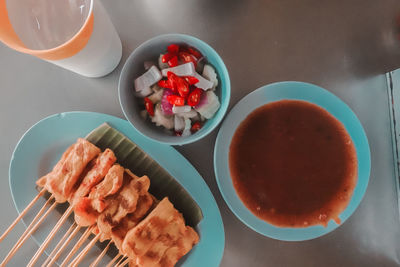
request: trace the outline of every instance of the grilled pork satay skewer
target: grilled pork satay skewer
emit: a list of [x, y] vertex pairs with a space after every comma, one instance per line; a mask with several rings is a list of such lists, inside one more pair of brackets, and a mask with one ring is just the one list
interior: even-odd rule
[[[198, 234], [190, 227], [185, 225], [184, 217], [176, 210], [168, 198], [164, 198], [141, 222], [127, 233], [124, 239], [122, 246], [123, 252], [127, 254], [130, 259], [135, 259], [135, 264], [142, 266], [174, 266], [178, 260], [188, 252], [198, 242], [199, 238]], [[155, 228], [155, 224], [159, 226]]]
[[[85, 218], [88, 221], [93, 220], [94, 217], [97, 217], [97, 225], [100, 231], [106, 234], [106, 236], [110, 234], [108, 230], [114, 225], [113, 220], [117, 220], [122, 217], [123, 219], [120, 223], [120, 229], [117, 227], [111, 231], [111, 236], [120, 252], [124, 252], [121, 245], [126, 233], [138, 223], [148, 212], [153, 204], [155, 198], [147, 192], [150, 182], [147, 177], [138, 178], [128, 171], [126, 171], [125, 174], [124, 184], [120, 190], [119, 193], [107, 199], [105, 205], [108, 207], [98, 216], [84, 213], [91, 209], [87, 207], [92, 202], [96, 203], [95, 199], [84, 199], [79, 203], [77, 205], [77, 211], [75, 214], [77, 221], [84, 221]], [[128, 203], [133, 202], [136, 204], [134, 208], [135, 212], [127, 215], [126, 206], [125, 208], [125, 212], [121, 212], [119, 203], [123, 202], [129, 207]], [[100, 188], [107, 188], [106, 184], [110, 184], [109, 179], [103, 179], [104, 184], [100, 184], [93, 189], [97, 192], [92, 192], [92, 195], [97, 195], [101, 192]], [[121, 230], [128, 224], [124, 222], [128, 220], [131, 219], [131, 226], [125, 232]], [[176, 212], [174, 213], [179, 214], [170, 203], [170, 210]], [[127, 197], [127, 196], [131, 197], [135, 201], [124, 199], [123, 196]], [[184, 227], [183, 218], [180, 226]], [[86, 254], [81, 253], [80, 258], [85, 255]]]
[[[83, 171], [83, 164], [73, 164], [76, 159], [87, 162], [100, 150], [90, 143], [82, 139], [78, 139], [78, 143], [69, 147], [62, 157], [62, 158], [53, 169], [53, 171], [39, 180], [38, 185], [51, 189], [48, 191], [57, 191], [59, 189], [57, 195], [59, 202], [64, 200], [66, 196], [59, 193], [60, 191], [67, 192], [66, 188], [72, 188], [72, 186], [67, 184], [63, 180], [65, 188], [58, 188], [55, 182], [57, 175], [55, 174], [63, 173], [64, 177], [69, 177], [71, 183], [74, 183], [79, 173]], [[99, 166], [98, 168], [92, 168], [85, 177], [89, 179], [89, 183], [95, 177], [101, 176], [101, 172], [106, 172], [110, 168], [101, 168], [104, 162], [108, 161], [101, 158], [109, 159], [111, 157], [99, 157], [94, 167]], [[48, 237], [39, 250], [32, 259], [31, 263], [35, 261], [54, 236], [54, 235], [62, 224], [59, 222], [56, 227]], [[115, 161], [115, 157], [111, 151], [112, 156], [111, 165]], [[82, 171], [73, 169], [80, 168]], [[87, 188], [90, 184], [85, 184]], [[108, 155], [108, 152], [102, 154]], [[77, 176], [72, 179], [71, 176]], [[38, 224], [36, 226], [37, 229]]]
[[[114, 153], [110, 149], [106, 149], [105, 151], [98, 156], [92, 165], [89, 163], [89, 171], [85, 175], [79, 185], [78, 189], [70, 196], [69, 201], [71, 203], [71, 207], [73, 207], [75, 202], [86, 195], [94, 185], [96, 185], [100, 180], [104, 178], [116, 160]], [[66, 246], [62, 245], [59, 249], [60, 250], [56, 252], [55, 259], [50, 261], [50, 265], [54, 263], [57, 258], [61, 255], [61, 253]], [[67, 243], [69, 243], [69, 239]], [[73, 233], [76, 234], [76, 232]]]
[[[137, 206], [139, 194], [138, 186], [142, 187], [143, 183], [143, 189], [147, 191], [149, 184], [148, 178], [141, 179], [140, 181], [134, 178], [121, 167], [118, 165], [114, 165], [103, 181], [94, 187], [88, 197], [78, 201], [75, 207], [75, 220], [82, 225], [97, 224], [100, 233], [102, 241], [109, 239], [111, 239], [110, 223], [119, 223], [125, 216], [125, 214], [135, 210]], [[78, 258], [80, 262], [90, 249], [93, 243], [87, 246], [77, 257], [73, 262], [75, 263]], [[131, 198], [127, 199], [128, 194]], [[115, 215], [112, 219], [111, 215]], [[114, 222], [110, 222], [110, 220], [114, 220]], [[148, 186], [145, 185], [147, 182]], [[99, 227], [99, 222], [101, 223]]]
[[[75, 220], [82, 225], [95, 224], [97, 221], [97, 226], [102, 237], [102, 241], [116, 238], [117, 247], [121, 247], [123, 237], [119, 239], [122, 227], [131, 227], [125, 231], [125, 233], [131, 228], [136, 225], [141, 218], [145, 216], [152, 205], [154, 197], [148, 193], [150, 182], [147, 176], [140, 178], [132, 174], [129, 170], [125, 170], [121, 167], [115, 166], [100, 184], [94, 187], [88, 198], [83, 198], [77, 202], [75, 209]], [[92, 246], [93, 243], [87, 246], [73, 261], [74, 264], [82, 260]], [[114, 234], [112, 229], [119, 225], [118, 231]], [[126, 215], [132, 212], [133, 213], [128, 216]], [[108, 196], [107, 200], [104, 196]], [[105, 199], [103, 203], [101, 199]]]
[[55, 255], [57, 251], [62, 245], [71, 233], [77, 226], [75, 222], [74, 222], [68, 229], [63, 236], [59, 241], [55, 248], [53, 250], [45, 261], [42, 265], [42, 267], [45, 267], [51, 260]]
[[[141, 199], [138, 203], [137, 212], [128, 215], [121, 221], [119, 225], [112, 230], [111, 239], [108, 244], [97, 258], [91, 263], [90, 267], [95, 267], [105, 255], [111, 244], [114, 244], [121, 253], [123, 239], [127, 232], [135, 226], [137, 225], [140, 219], [137, 219], [144, 217], [153, 206], [156, 201], [153, 196], [150, 196], [154, 199], [153, 203], [149, 204], [148, 200]], [[120, 260], [122, 261], [122, 257]]]
[[[56, 165], [52, 172], [41, 178], [37, 182], [38, 185], [43, 187], [53, 194], [57, 202], [61, 203], [66, 201], [73, 192], [74, 186], [81, 176], [87, 169], [88, 164], [101, 152], [99, 148], [84, 139], [79, 138], [69, 151], [62, 163]], [[42, 244], [27, 266], [30, 267], [34, 265], [40, 256], [47, 247], [59, 229], [73, 211], [71, 206], [64, 214]]]
[[147, 176], [139, 178], [133, 178], [125, 171], [124, 180], [124, 184], [118, 194], [116, 194], [106, 200], [107, 208], [98, 216], [97, 221], [97, 226], [99, 227], [99, 231], [108, 237], [111, 237], [112, 229], [119, 224], [126, 215], [136, 211], [138, 204], [139, 199], [142, 194], [148, 194], [147, 191], [150, 185], [150, 182]]
[[[89, 169], [85, 175], [82, 182], [75, 193], [78, 196], [85, 195], [92, 185], [100, 179], [109, 171], [110, 167], [115, 161], [116, 159], [113, 152], [111, 150], [107, 150], [101, 154], [96, 160], [94, 166], [90, 166], [90, 164], [88, 161], [88, 167], [85, 165], [86, 169]], [[27, 267], [32, 267], [40, 256], [47, 247], [59, 229], [66, 220], [73, 210], [73, 206], [71, 205], [57, 224], [48, 236], [34, 256], [29, 263]], [[70, 188], [73, 190], [72, 186], [65, 184], [63, 191], [68, 193], [65, 188]], [[74, 184], [77, 179], [71, 179]], [[86, 171], [82, 170], [82, 171], [83, 173]], [[69, 193], [70, 196], [73, 193]], [[62, 196], [65, 197], [65, 195]]]
[[45, 189], [42, 189], [36, 196], [27, 206], [19, 215], [11, 224], [7, 229], [1, 236], [0, 239], [0, 243], [3, 241], [8, 234], [26, 214], [34, 205], [41, 196], [43, 196], [46, 191]]
[[[117, 192], [121, 186], [123, 181], [124, 168], [117, 164], [114, 164], [110, 169], [107, 174], [102, 181], [92, 188], [91, 192], [88, 197], [82, 197], [78, 199], [75, 198], [74, 201], [75, 221], [82, 227], [90, 226], [91, 231], [81, 237], [87, 239], [92, 231], [96, 228], [96, 221], [99, 214], [106, 208], [106, 204], [104, 202], [104, 198]], [[79, 248], [81, 244], [79, 246], [75, 246], [73, 250], [71, 251], [62, 264], [62, 266], [69, 262], [71, 258]], [[82, 257], [87, 254], [86, 253], [82, 254]], [[77, 258], [72, 261], [75, 262]], [[77, 256], [80, 257], [81, 253]]]
[[[74, 209], [76, 223], [80, 226], [90, 226], [64, 260], [62, 266], [66, 264], [87, 239], [94, 229], [98, 229], [97, 235], [78, 255], [72, 262], [73, 267], [77, 265], [89, 251], [97, 240], [112, 239], [122, 255], [129, 255], [127, 259], [123, 256], [120, 260], [127, 263], [134, 258], [133, 264], [143, 266], [146, 262], [155, 263], [163, 261], [173, 265], [197, 243], [198, 237], [192, 228], [186, 227], [182, 215], [173, 208], [172, 203], [169, 210], [167, 206], [168, 213], [157, 208], [161, 203], [142, 221], [143, 217], [147, 214], [154, 201], [152, 196], [148, 192], [150, 182], [148, 177], [138, 178], [118, 165], [114, 166], [108, 170], [106, 177], [99, 183], [95, 185], [101, 178], [100, 173], [96, 176], [92, 175], [92, 179], [87, 179], [87, 184], [80, 173], [94, 173], [93, 168], [89, 170], [86, 165], [92, 161], [88, 155], [92, 154], [99, 159], [96, 154], [99, 149], [85, 140], [78, 139], [77, 143], [73, 145], [63, 163], [57, 164], [60, 168], [54, 168], [52, 172], [39, 180], [38, 184], [50, 191], [59, 203], [68, 200], [71, 204], [69, 210]], [[162, 238], [166, 231], [172, 231], [174, 240], [180, 240], [184, 247], [176, 247], [172, 244], [172, 249], [156, 241], [149, 246], [144, 245], [150, 254], [158, 250], [162, 251], [156, 262], [149, 260], [146, 256], [135, 251], [135, 242], [141, 247], [140, 238], [137, 228], [148, 227], [149, 221], [159, 216], [164, 217], [164, 221], [174, 217], [177, 222], [172, 221], [167, 223], [167, 229], [155, 233]], [[33, 265], [71, 212], [67, 211], [31, 260], [29, 266]], [[83, 159], [89, 160], [85, 165], [81, 164]], [[133, 222], [126, 224], [126, 217]], [[125, 231], [121, 229], [125, 225], [129, 225]], [[139, 238], [139, 243], [135, 240], [131, 238]], [[90, 191], [89, 197], [84, 196]], [[78, 163], [74, 159], [79, 158]], [[135, 227], [139, 223], [140, 227]], [[38, 223], [42, 221], [41, 217]]]
[[92, 188], [90, 193], [88, 197], [81, 197], [77, 200], [74, 200], [74, 206], [75, 220], [79, 225], [84, 226], [90, 226], [95, 224], [99, 215], [106, 209], [107, 205], [105, 198], [114, 194], [119, 190], [122, 185], [123, 181], [124, 168], [117, 164], [114, 164], [110, 169], [102, 181]]
[[80, 227], [90, 226], [82, 236], [81, 238], [68, 255], [64, 260], [61, 266], [63, 266], [68, 263], [71, 258], [81, 246], [95, 228], [95, 225], [98, 214], [105, 209], [105, 204], [103, 199], [108, 196], [114, 194], [118, 191], [122, 184], [124, 169], [117, 164], [116, 164], [111, 167], [102, 181], [92, 188], [91, 192], [88, 197], [79, 198], [79, 200], [75, 200], [74, 208], [75, 214], [75, 220]]
[[[20, 246], [21, 240], [23, 245], [26, 239], [25, 237], [27, 233], [32, 234], [34, 230], [36, 230], [40, 224], [49, 213], [50, 212], [46, 212], [45, 216], [40, 221], [40, 222], [34, 225], [34, 224], [39, 218], [44, 211], [47, 205], [54, 197], [52, 194], [50, 197], [35, 217], [17, 242], [15, 247], [11, 250], [9, 254], [13, 254], [14, 249], [17, 248], [17, 250]], [[75, 145], [71, 145], [63, 154], [61, 158], [58, 162], [54, 167], [52, 171], [53, 172], [57, 172], [61, 169], [62, 169], [68, 157], [71, 153]], [[46, 188], [43, 188], [39, 193], [33, 200], [25, 209], [16, 220], [17, 221], [24, 216], [27, 212], [39, 198], [40, 197], [46, 192]], [[43, 176], [40, 180], [40, 183], [44, 183], [46, 179]], [[14, 223], [8, 228], [11, 229], [14, 227]], [[57, 205], [56, 203], [50, 208], [52, 209]], [[34, 229], [32, 231], [28, 230], [30, 229]], [[44, 187], [44, 184], [40, 185]]]
[[105, 149], [96, 160], [95, 164], [93, 167], [82, 180], [79, 185], [76, 191], [70, 196], [69, 202], [74, 206], [78, 200], [82, 198], [87, 196], [94, 186], [95, 186], [105, 178], [110, 169], [116, 161], [115, 153], [109, 149]]
[[142, 218], [156, 205], [154, 205], [157, 201], [153, 196], [149, 194], [151, 199], [149, 200], [145, 197], [141, 197], [138, 201], [137, 207], [134, 213], [130, 214], [123, 218], [121, 222], [112, 230], [111, 239], [106, 247], [96, 259], [92, 263], [89, 267], [95, 267], [100, 261], [104, 256], [112, 243], [117, 247], [118, 251], [121, 251], [123, 239], [128, 231], [138, 224], [141, 218]]
[[53, 194], [57, 202], [62, 203], [68, 200], [68, 198], [74, 193], [74, 187], [87, 167], [90, 162], [100, 154], [100, 149], [85, 139], [79, 138], [76, 143], [69, 148], [69, 152], [62, 163], [58, 163], [51, 172], [38, 180], [36, 185], [43, 187], [52, 194]]
[[49, 174], [39, 179], [36, 183], [40, 186], [43, 187], [52, 194], [56, 201], [47, 211], [42, 218], [41, 217], [24, 238], [14, 246], [3, 261], [4, 264], [8, 262], [31, 234], [35, 231], [47, 216], [52, 209], [54, 209], [58, 202], [62, 202], [63, 197], [59, 189], [56, 182], [57, 178], [62, 180], [65, 184], [67, 180], [72, 181], [76, 180], [86, 164], [100, 152], [100, 149], [83, 139], [78, 139], [77, 143], [70, 146], [63, 154], [60, 160]]

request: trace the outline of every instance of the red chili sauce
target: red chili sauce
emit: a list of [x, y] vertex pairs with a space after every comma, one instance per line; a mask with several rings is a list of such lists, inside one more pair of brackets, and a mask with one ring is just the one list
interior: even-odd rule
[[283, 100], [267, 104], [253, 111], [239, 126], [234, 135], [230, 145], [229, 158], [229, 164], [232, 180], [237, 193], [244, 204], [253, 214], [271, 224], [281, 227], [306, 227], [319, 224], [325, 226], [332, 219], [340, 224], [339, 214], [347, 207], [357, 182], [357, 158], [355, 148], [351, 138], [341, 123], [323, 108], [305, 101], [289, 100]]

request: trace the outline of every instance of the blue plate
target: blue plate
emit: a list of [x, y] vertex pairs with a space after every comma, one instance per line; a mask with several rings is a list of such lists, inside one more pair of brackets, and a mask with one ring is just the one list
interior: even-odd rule
[[[199, 205], [202, 210], [204, 217], [197, 227], [200, 237], [200, 241], [182, 262], [182, 266], [198, 267], [209, 266], [218, 266], [222, 258], [224, 247], [224, 229], [220, 213], [214, 198], [207, 185], [196, 170], [183, 156], [170, 146], [155, 143], [144, 137], [132, 128], [128, 121], [105, 114], [86, 112], [69, 112], [51, 116], [40, 121], [27, 131], [16, 146], [11, 160], [9, 174], [11, 192], [16, 209], [21, 212], [34, 197], [38, 193], [35, 188], [35, 180], [50, 171], [65, 149], [79, 137], [84, 137], [90, 132], [105, 122], [125, 135], [137, 144], [181, 183]], [[54, 215], [47, 220], [43, 228], [33, 236], [39, 245], [43, 241], [51, 228], [60, 216], [57, 212], [52, 212]], [[45, 203], [43, 198], [40, 203]], [[68, 227], [66, 225], [63, 234]]]
[[236, 129], [243, 120], [255, 109], [263, 105], [268, 103], [285, 99], [302, 100], [313, 103], [325, 109], [342, 122], [352, 139], [355, 145], [358, 161], [358, 181], [351, 200], [348, 206], [339, 216], [342, 222], [347, 220], [359, 205], [365, 193], [368, 184], [370, 172], [370, 151], [367, 138], [360, 122], [356, 116], [348, 106], [336, 96], [320, 87], [311, 84], [299, 82], [279, 82], [262, 87], [251, 93], [241, 100], [231, 111], [225, 120], [220, 130], [216, 141], [214, 153], [214, 165], [217, 182], [220, 190], [227, 204], [237, 217], [244, 223], [252, 229], [263, 235], [279, 240], [292, 241], [301, 241], [316, 238], [332, 231], [340, 226], [333, 221], [330, 221], [327, 227], [319, 226], [312, 226], [305, 228], [286, 228], [274, 226], [258, 218], [249, 211], [238, 197], [232, 183], [228, 164], [229, 148], [231, 141]]

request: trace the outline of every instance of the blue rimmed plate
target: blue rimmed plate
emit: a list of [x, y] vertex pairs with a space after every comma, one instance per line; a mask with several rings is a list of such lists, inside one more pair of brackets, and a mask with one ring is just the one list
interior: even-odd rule
[[366, 135], [360, 122], [351, 109], [341, 100], [333, 94], [318, 86], [306, 83], [298, 82], [279, 82], [262, 87], [256, 90], [245, 97], [230, 111], [221, 128], [217, 137], [214, 153], [214, 166], [217, 182], [220, 190], [226, 202], [235, 215], [244, 223], [252, 229], [263, 235], [279, 240], [292, 241], [301, 241], [316, 238], [332, 231], [340, 226], [331, 220], [327, 227], [319, 226], [312, 226], [305, 228], [286, 228], [274, 226], [260, 219], [251, 213], [245, 206], [237, 195], [232, 183], [229, 168], [229, 147], [235, 131], [239, 125], [252, 111], [261, 106], [268, 103], [285, 99], [302, 100], [313, 103], [325, 109], [342, 122], [352, 139], [355, 145], [358, 161], [358, 181], [351, 200], [348, 206], [339, 216], [343, 224], [347, 220], [356, 209], [360, 203], [365, 193], [368, 184], [370, 172], [370, 151]]
[[[203, 220], [199, 223], [196, 229], [200, 236], [200, 241], [182, 262], [182, 266], [198, 267], [207, 266], [218, 266], [222, 258], [225, 242], [223, 225], [220, 213], [214, 198], [207, 185], [196, 170], [183, 156], [170, 146], [155, 143], [144, 137], [132, 128], [130, 124], [125, 120], [104, 114], [88, 112], [67, 112], [48, 117], [40, 121], [29, 129], [20, 140], [15, 149], [10, 163], [9, 178], [11, 191], [14, 203], [18, 212], [22, 211], [38, 192], [35, 188], [35, 180], [51, 170], [65, 149], [79, 137], [84, 137], [95, 128], [105, 122], [128, 137], [146, 152], [182, 184], [201, 208], [204, 216]], [[46, 224], [33, 236], [38, 244], [42, 243], [52, 227], [60, 216], [57, 212], [53, 212], [52, 216], [46, 220]], [[67, 224], [61, 232], [65, 232], [68, 227]], [[40, 203], [45, 203], [43, 198]]]

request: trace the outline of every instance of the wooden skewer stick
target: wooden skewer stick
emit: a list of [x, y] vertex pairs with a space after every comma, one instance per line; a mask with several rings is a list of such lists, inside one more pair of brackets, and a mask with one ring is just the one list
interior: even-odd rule
[[5, 266], [8, 262], [14, 255], [17, 251], [25, 242], [30, 236], [39, 226], [51, 211], [55, 208], [58, 203], [57, 202], [53, 203], [46, 212], [24, 237], [22, 240], [18, 240], [17, 242], [7, 255], [6, 257], [0, 265], [1, 266]]
[[57, 251], [55, 255], [51, 260], [47, 266], [48, 267], [52, 266], [61, 255], [64, 249], [66, 248], [73, 238], [78, 232], [81, 228], [82, 227], [78, 225], [71, 234], [65, 242], [58, 251]]
[[73, 267], [77, 267], [79, 263], [80, 263], [90, 250], [100, 238], [101, 234], [102, 233], [100, 233], [96, 235], [89, 243], [78, 255], [72, 262], [71, 265]]
[[119, 253], [107, 264], [107, 266], [105, 267], [111, 267], [116, 260], [120, 257], [122, 256], [122, 259], [123, 257], [124, 256]]
[[78, 226], [76, 224], [75, 221], [65, 233], [64, 235], [60, 240], [56, 246], [47, 258], [45, 262], [42, 265], [42, 267], [45, 267], [55, 255], [57, 252], [74, 229], [75, 228]]
[[24, 232], [20, 237], [16, 243], [17, 246], [21, 241], [28, 233], [32, 228], [41, 216], [46, 209], [47, 207], [51, 202], [54, 198], [52, 195], [45, 203], [41, 209], [39, 211], [31, 222], [27, 227]]
[[104, 248], [100, 255], [95, 259], [96, 260], [92, 262], [89, 267], [96, 267], [101, 260], [104, 256], [108, 250], [110, 246], [112, 243], [112, 241], [109, 241], [108, 245]]
[[83, 235], [82, 235], [78, 241], [67, 256], [61, 264], [60, 267], [64, 267], [68, 263], [71, 258], [82, 245], [87, 239], [91, 233], [93, 227], [88, 227], [90, 228], [87, 228]]
[[122, 267], [129, 263], [130, 260], [128, 256], [121, 264], [116, 267]]
[[73, 209], [73, 208], [71, 205], [64, 213], [52, 230], [33, 257], [28, 264], [27, 267], [33, 267], [34, 265], [47, 247], [51, 241], [54, 237], [57, 232], [60, 228], [65, 222], [68, 218], [71, 213], [72, 213]]
[[43, 188], [36, 196], [27, 206], [12, 223], [7, 229], [1, 236], [0, 239], [0, 243], [3, 241], [8, 234], [16, 225], [26, 214], [43, 194], [47, 191]]
[[125, 259], [125, 255], [121, 255], [124, 257], [121, 257], [119, 261], [113, 266], [116, 267]]

